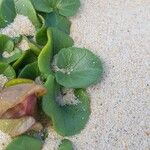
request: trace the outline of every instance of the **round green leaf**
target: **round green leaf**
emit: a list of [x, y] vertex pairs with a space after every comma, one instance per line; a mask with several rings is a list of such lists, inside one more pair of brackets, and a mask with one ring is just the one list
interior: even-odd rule
[[58, 150], [73, 150], [73, 146], [71, 141], [67, 139], [63, 139], [65, 140], [62, 140], [60, 146], [59, 144]]
[[57, 8], [60, 14], [66, 16], [71, 16], [75, 15], [77, 11], [80, 6], [80, 0], [56, 0], [55, 5], [54, 4], [55, 8]]
[[52, 6], [51, 8], [52, 4], [52, 0], [31, 0], [32, 3], [37, 11], [48, 13], [52, 12], [53, 10]]
[[32, 22], [35, 27], [38, 28], [40, 27], [40, 23], [36, 14], [36, 12], [31, 2], [29, 1], [31, 0], [14, 0], [17, 14], [21, 14], [28, 17]]
[[21, 136], [15, 139], [7, 146], [6, 150], [41, 150], [42, 148], [42, 142], [40, 140], [33, 138], [29, 136], [23, 135], [25, 136]]
[[16, 74], [13, 68], [9, 65], [5, 63], [0, 63], [0, 74], [2, 74], [8, 78], [8, 79], [12, 79], [15, 78]]
[[15, 18], [16, 14], [14, 3], [14, 1], [12, 0], [0, 0], [0, 28], [3, 28], [12, 22], [13, 22], [14, 18]]
[[45, 20], [45, 23], [47, 27], [55, 27], [63, 32], [67, 33], [65, 34], [70, 34], [70, 29], [71, 23], [69, 19], [68, 18], [57, 13], [52, 12], [54, 13], [49, 13], [44, 16]]
[[83, 49], [79, 48], [72, 47], [70, 48], [62, 49], [58, 54], [55, 61], [56, 65], [55, 68], [56, 74], [55, 72], [56, 79], [58, 83], [65, 87], [72, 88], [85, 88], [91, 85], [91, 84], [95, 84], [99, 80], [102, 75], [103, 70], [101, 61], [100, 61], [99, 57], [98, 57], [90, 51], [84, 48]]
[[79, 133], [85, 126], [89, 118], [90, 112], [90, 104], [89, 97], [86, 91], [82, 89], [79, 89], [75, 90], [75, 96], [78, 98], [79, 102], [78, 104], [74, 105], [70, 105], [60, 106], [57, 102], [58, 100], [56, 99], [61, 98], [61, 93], [59, 85], [56, 83], [54, 78], [51, 74], [47, 79], [45, 86], [47, 88], [48, 92], [43, 96], [42, 103], [42, 108], [45, 113], [52, 119], [52, 123], [54, 128], [60, 135], [65, 136], [70, 136]]

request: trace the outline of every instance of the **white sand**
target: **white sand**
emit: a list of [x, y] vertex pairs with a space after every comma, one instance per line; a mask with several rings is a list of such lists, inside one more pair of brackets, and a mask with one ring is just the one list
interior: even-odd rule
[[[72, 37], [76, 40], [76, 45], [89, 48], [95, 53], [100, 56], [104, 63], [105, 69], [105, 74], [101, 83], [88, 89], [91, 95], [91, 106], [92, 112], [90, 120], [86, 127], [81, 134], [71, 138], [76, 150], [146, 150], [150, 149], [150, 94], [150, 16], [150, 0], [82, 0], [82, 8], [78, 15], [72, 19]], [[43, 149], [46, 150], [54, 150], [60, 141], [61, 137], [57, 137], [51, 130], [50, 134]]]
[[3, 29], [0, 29], [0, 34], [4, 34], [11, 37], [18, 37], [20, 35], [24, 35], [28, 36], [30, 35], [34, 36], [35, 30], [35, 28], [32, 23], [28, 18], [28, 17], [21, 15], [17, 15], [13, 22], [9, 25]]
[[78, 150], [146, 150], [150, 149], [150, 1], [148, 0], [86, 0], [82, 0], [82, 8], [78, 15], [72, 19], [72, 34], [77, 46], [81, 46], [91, 48], [93, 52], [100, 56], [104, 63], [105, 69], [105, 73], [104, 78], [100, 84], [89, 89], [91, 96], [91, 103], [92, 113], [91, 118], [85, 130], [80, 134], [74, 138], [72, 140]]

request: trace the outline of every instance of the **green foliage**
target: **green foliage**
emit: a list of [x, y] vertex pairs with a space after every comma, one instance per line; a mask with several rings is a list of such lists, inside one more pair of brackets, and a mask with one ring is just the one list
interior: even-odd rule
[[15, 4], [15, 6], [17, 14], [21, 14], [28, 17], [32, 22], [35, 27], [38, 28], [40, 27], [40, 23], [36, 14], [36, 12], [31, 2], [29, 1], [31, 0], [14, 0]]
[[67, 16], [71, 16], [75, 15], [80, 5], [80, 1], [78, 0], [44, 0], [46, 1], [40, 0], [31, 0], [36, 10], [39, 11], [46, 13], [49, 13], [53, 11], [55, 12], [59, 12], [62, 15]]
[[25, 78], [35, 80], [35, 78], [39, 76], [40, 74], [40, 73], [37, 62], [32, 62], [34, 63], [27, 64], [21, 71], [18, 76], [20, 78]]
[[12, 0], [0, 0], [0, 28], [3, 28], [12, 22], [13, 22], [14, 18], [15, 18], [16, 14], [14, 3], [14, 1]]
[[70, 34], [70, 28], [71, 24], [70, 20], [66, 17], [59, 14], [60, 13], [56, 13], [52, 12], [54, 13], [49, 13], [45, 15], [44, 14], [45, 23], [47, 27], [55, 27], [60, 30], [66, 33], [66, 34]]
[[46, 12], [44, 13], [49, 13], [53, 11], [53, 8], [51, 6], [51, 1], [53, 0], [31, 0], [32, 3], [37, 11]]
[[71, 141], [67, 139], [63, 139], [65, 140], [62, 140], [60, 145], [59, 146], [58, 150], [73, 150], [73, 146]]
[[[0, 62], [8, 63], [8, 64], [18, 59], [22, 54], [20, 50], [18, 48], [14, 48], [14, 43], [12, 39], [5, 35], [1, 34], [0, 37]], [[3, 53], [6, 52], [9, 54], [13, 53], [15, 54], [11, 56], [10, 54], [10, 57], [3, 57]]]
[[25, 136], [21, 136], [19, 137], [14, 139], [6, 148], [6, 150], [41, 150], [42, 148], [42, 142], [40, 140], [33, 138], [29, 136], [27, 136], [23, 135]]
[[[69, 36], [71, 23], [68, 17], [75, 15], [80, 5], [80, 0], [0, 0], [0, 28], [5, 26], [13, 21], [16, 14], [21, 14], [28, 17], [36, 28], [35, 38], [22, 36], [12, 39], [9, 37], [4, 35], [0, 35], [0, 74], [5, 75], [8, 79], [12, 79], [5, 85], [7, 86], [18, 83], [30, 82], [29, 78], [33, 80], [40, 76], [45, 83], [44, 85], [47, 89], [47, 93], [42, 98], [42, 109], [47, 116], [56, 132], [63, 136], [71, 136], [80, 132], [85, 127], [90, 115], [90, 100], [86, 90], [81, 88], [86, 88], [91, 85], [96, 84], [101, 78], [103, 71], [102, 63], [98, 57], [90, 51], [84, 48], [80, 48], [72, 47], [74, 43], [73, 39]], [[21, 136], [13, 140], [13, 142], [9, 144], [6, 150], [42, 150], [42, 143], [38, 140], [28, 136]], [[57, 102], [63, 100], [62, 88], [73, 88], [75, 96], [79, 102], [75, 105], [66, 105], [62, 106]], [[57, 150], [74, 150], [71, 141], [64, 139]], [[17, 44], [21, 41], [22, 37], [26, 39], [30, 48], [24, 52], [17, 48]], [[9, 54], [14, 53], [13, 55], [7, 58], [2, 57], [5, 51]], [[1, 126], [5, 128], [3, 121], [1, 119]], [[15, 122], [15, 127], [19, 122]], [[9, 125], [11, 124], [9, 119]], [[7, 130], [10, 130], [9, 126]]]
[[51, 74], [52, 70], [51, 72], [50, 66], [52, 65], [50, 65], [53, 54], [53, 49], [52, 45], [53, 45], [52, 41], [53, 43], [52, 38], [52, 32], [50, 28], [48, 28], [47, 32], [47, 36], [48, 40], [47, 43], [43, 48], [41, 52], [38, 57], [38, 66], [41, 73], [44, 74], [48, 75]]
[[12, 79], [15, 78], [16, 74], [14, 70], [11, 66], [6, 63], [0, 63], [0, 74], [1, 74], [5, 75], [8, 79]]
[[61, 15], [68, 16], [74, 16], [75, 15], [77, 11], [80, 6], [80, 0], [56, 0], [54, 7], [55, 5], [55, 7]]
[[53, 46], [54, 54], [56, 54], [63, 48], [65, 48], [73, 46], [74, 42], [72, 38], [68, 35], [63, 32], [62, 32], [59, 30], [55, 28], [50, 28], [52, 29], [53, 37]]
[[46, 95], [43, 96], [42, 105], [42, 107], [44, 111], [52, 120], [53, 126], [56, 131], [63, 136], [70, 136], [78, 133], [83, 129], [89, 118], [90, 112], [90, 106], [89, 97], [86, 91], [82, 89], [79, 89], [75, 90], [75, 96], [78, 98], [79, 102], [77, 105], [70, 105], [60, 106], [57, 102], [58, 100], [56, 99], [61, 99], [60, 87], [55, 81], [54, 77], [51, 74], [47, 79], [45, 86], [46, 87], [48, 91]]
[[62, 49], [58, 54], [55, 61], [56, 64], [55, 65], [57, 68], [55, 75], [58, 83], [65, 87], [72, 88], [85, 88], [93, 84], [97, 83], [101, 76], [103, 71], [102, 64], [99, 58], [90, 51], [86, 49], [82, 48], [84, 49], [72, 47], [70, 48]]

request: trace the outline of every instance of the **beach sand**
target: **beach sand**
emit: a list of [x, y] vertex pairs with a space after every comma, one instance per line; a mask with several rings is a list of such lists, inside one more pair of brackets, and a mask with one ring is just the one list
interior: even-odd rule
[[103, 79], [98, 85], [89, 88], [89, 92], [91, 95], [91, 106], [92, 112], [90, 120], [83, 132], [72, 139], [72, 140], [77, 150], [146, 150], [150, 149], [150, 1], [148, 0], [104, 0], [82, 0], [82, 6], [77, 16], [72, 19], [72, 36], [77, 46], [89, 48], [96, 54], [100, 56], [104, 64], [105, 72]]
[[[91, 97], [91, 111], [92, 111], [90, 119], [85, 129], [79, 135], [69, 138], [73, 143], [76, 150], [146, 150], [150, 149], [150, 1], [148, 0], [96, 0], [81, 0], [82, 5], [78, 14], [70, 20], [72, 20], [71, 35], [75, 41], [76, 46], [88, 48], [100, 57], [103, 63], [105, 72], [101, 83], [88, 89]], [[58, 137], [52, 130], [50, 133], [43, 150], [54, 150], [55, 146], [59, 144], [61, 137]], [[0, 136], [1, 142], [6, 140], [9, 137]]]

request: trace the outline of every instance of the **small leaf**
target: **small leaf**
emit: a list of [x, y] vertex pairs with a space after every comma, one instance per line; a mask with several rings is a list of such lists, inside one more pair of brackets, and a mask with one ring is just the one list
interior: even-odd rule
[[69, 88], [85, 88], [91, 85], [97, 83], [100, 78], [102, 75], [103, 69], [102, 64], [99, 58], [90, 51], [86, 49], [82, 48], [84, 49], [72, 47], [70, 48], [62, 49], [58, 54], [55, 61], [56, 63], [56, 72], [55, 74], [57, 82], [63, 86]]
[[71, 16], [75, 15], [80, 6], [80, 0], [57, 0], [55, 3], [55, 8], [57, 8], [60, 14], [66, 16]]
[[65, 140], [62, 140], [60, 145], [59, 146], [58, 150], [73, 150], [73, 146], [71, 141], [67, 139], [63, 139]]
[[47, 14], [46, 14], [44, 18], [45, 18], [45, 23], [47, 27], [55, 27], [63, 32], [67, 33], [65, 34], [70, 34], [70, 28], [71, 24], [70, 20], [66, 17], [58, 14], [59, 13], [49, 13]]
[[5, 63], [0, 63], [0, 74], [1, 74], [5, 75], [8, 79], [12, 79], [15, 78], [16, 74], [13, 68], [9, 65]]
[[5, 27], [12, 22], [13, 22], [14, 18], [16, 17], [16, 13], [15, 9], [14, 2], [13, 0], [0, 0], [0, 28], [4, 28]]
[[52, 44], [53, 44], [52, 41], [53, 43], [52, 38], [52, 32], [50, 28], [48, 28], [47, 31], [47, 36], [48, 40], [47, 43], [42, 50], [38, 57], [38, 65], [40, 72], [47, 75], [51, 74], [52, 70], [51, 72], [50, 66], [50, 63], [53, 55], [53, 51]]
[[47, 27], [45, 25], [45, 21], [43, 17], [41, 16], [39, 16], [40, 20], [41, 20], [42, 24], [41, 28], [37, 31], [35, 36], [37, 44], [41, 45], [42, 46], [46, 45], [47, 39], [48, 41], [47, 36]]
[[52, 5], [51, 4], [52, 0], [31, 0], [32, 3], [37, 11], [48, 13], [52, 12], [53, 10], [52, 6], [51, 8]]
[[34, 79], [40, 75], [40, 73], [37, 62], [32, 62], [34, 63], [28, 64], [23, 68], [19, 74], [19, 76], [17, 77], [22, 78], [26, 78], [34, 80], [36, 80]]
[[[14, 48], [14, 44], [13, 40], [9, 37], [5, 35], [1, 34], [0, 37], [0, 62], [8, 63], [9, 64], [14, 61], [18, 59], [22, 54], [22, 53], [18, 48]], [[4, 56], [4, 52], [8, 54], [9, 55], [10, 53], [10, 56], [8, 57], [4, 57], [3, 54]]]
[[1, 53], [5, 51], [9, 52], [13, 51], [14, 47], [14, 43], [12, 39], [9, 37], [5, 35], [1, 34], [0, 37], [0, 53]]
[[12, 52], [13, 54], [13, 55], [7, 58], [4, 57], [0, 58], [1, 63], [2, 62], [5, 62], [9, 64], [15, 61], [21, 57], [22, 55], [22, 51], [20, 49], [16, 48], [10, 53], [7, 53], [11, 55]]
[[29, 136], [23, 135], [25, 136], [21, 136], [15, 139], [7, 146], [6, 150], [41, 150], [42, 148], [42, 142], [39, 140], [35, 138]]
[[24, 53], [23, 54], [15, 63], [13, 63], [12, 67], [14, 68], [17, 73], [28, 64], [31, 63], [35, 62], [36, 60], [37, 62], [37, 56], [30, 50], [28, 50]]
[[56, 54], [63, 48], [67, 48], [73, 46], [74, 42], [72, 38], [68, 35], [61, 31], [55, 28], [50, 28], [52, 29], [53, 37], [53, 44], [54, 54]]
[[60, 89], [59, 85], [56, 83], [54, 78], [51, 74], [47, 79], [45, 86], [49, 92], [48, 92], [43, 96], [42, 105], [43, 111], [52, 119], [52, 123], [54, 128], [57, 132], [63, 136], [70, 136], [79, 133], [85, 126], [89, 118], [90, 112], [90, 104], [88, 95], [86, 91], [82, 89], [79, 89], [75, 90], [75, 95], [78, 99], [79, 101], [80, 102], [76, 105], [69, 106], [71, 105], [60, 106], [57, 102], [58, 100], [56, 99], [61, 98]]
[[36, 12], [31, 2], [29, 1], [31, 0], [14, 0], [17, 14], [21, 14], [28, 17], [32, 22], [35, 27], [38, 28], [40, 27], [40, 23], [36, 14]]

